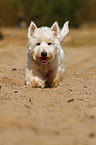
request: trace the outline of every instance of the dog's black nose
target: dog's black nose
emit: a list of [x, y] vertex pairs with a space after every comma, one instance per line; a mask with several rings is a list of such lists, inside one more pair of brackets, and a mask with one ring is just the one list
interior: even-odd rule
[[47, 52], [41, 52], [41, 56], [44, 57], [48, 56], [47, 55]]

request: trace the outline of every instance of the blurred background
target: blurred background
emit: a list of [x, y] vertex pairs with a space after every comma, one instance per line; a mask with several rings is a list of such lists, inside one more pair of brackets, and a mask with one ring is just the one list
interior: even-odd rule
[[[66, 38], [64, 42], [64, 46], [67, 45], [67, 47], [73, 46], [88, 45], [96, 45], [96, 0], [0, 0], [0, 39], [1, 40], [5, 40], [2, 43], [4, 43], [11, 42], [8, 44], [17, 43], [22, 43], [22, 45], [28, 44], [27, 43], [27, 29], [31, 21], [31, 20], [35, 22], [38, 28], [39, 27], [44, 26], [48, 26], [50, 27], [55, 22], [53, 21], [58, 21], [60, 27], [62, 28], [63, 25], [65, 21], [69, 21], [70, 32]], [[0, 42], [0, 48], [2, 44], [1, 41]], [[25, 28], [26, 29], [21, 29], [21, 28]]]
[[36, 24], [39, 27], [43, 25], [46, 26], [51, 26], [54, 21], [58, 21], [59, 22], [59, 26], [62, 27], [63, 23], [67, 20], [71, 21], [70, 22], [70, 27], [79, 28], [77, 27], [86, 26], [91, 26], [95, 27], [96, 23], [96, 0], [0, 0], [0, 27], [15, 27], [13, 26], [20, 27], [27, 27], [32, 19]]

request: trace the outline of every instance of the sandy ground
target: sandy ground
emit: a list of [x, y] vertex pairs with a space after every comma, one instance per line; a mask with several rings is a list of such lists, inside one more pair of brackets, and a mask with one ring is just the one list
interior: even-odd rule
[[4, 40], [0, 40], [0, 145], [96, 145], [96, 30], [71, 30], [68, 36], [62, 46], [63, 46], [65, 53], [66, 57], [64, 63], [66, 71], [62, 87], [52, 88], [48, 88], [44, 89], [27, 87], [24, 83], [24, 76], [26, 65], [26, 53], [27, 41], [26, 36], [27, 30], [6, 29], [2, 29], [4, 36]]

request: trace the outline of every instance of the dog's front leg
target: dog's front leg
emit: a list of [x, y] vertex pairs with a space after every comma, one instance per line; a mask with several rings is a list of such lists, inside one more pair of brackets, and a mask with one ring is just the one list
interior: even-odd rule
[[39, 87], [44, 88], [45, 84], [45, 80], [44, 82], [43, 80], [38, 77], [40, 76], [36, 76], [34, 72], [31, 70], [30, 70], [27, 68], [25, 72], [25, 81], [26, 85], [34, 87]]
[[62, 81], [64, 76], [64, 68], [63, 67], [59, 67], [57, 71], [53, 80], [52, 86], [55, 87], [59, 85], [62, 85]]

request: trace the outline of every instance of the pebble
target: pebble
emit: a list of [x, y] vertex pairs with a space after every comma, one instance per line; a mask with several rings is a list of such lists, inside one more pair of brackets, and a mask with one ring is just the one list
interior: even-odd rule
[[66, 102], [69, 103], [75, 100], [73, 99], [71, 99]]
[[13, 68], [13, 70], [18, 70], [15, 68]]

